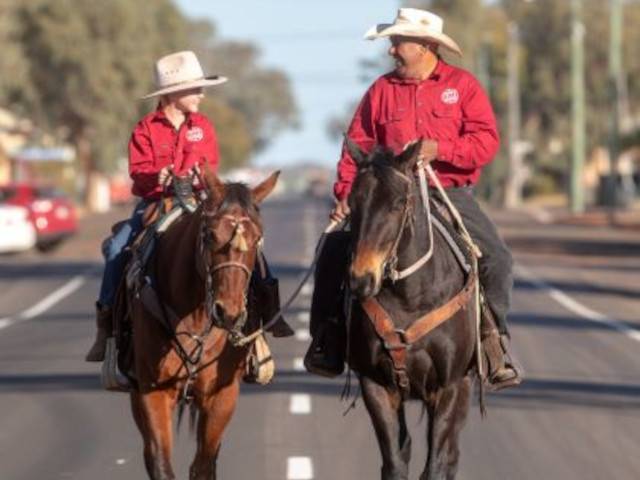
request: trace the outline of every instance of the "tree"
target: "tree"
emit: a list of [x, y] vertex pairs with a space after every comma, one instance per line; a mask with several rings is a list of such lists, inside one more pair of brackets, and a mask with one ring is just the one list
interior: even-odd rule
[[167, 53], [188, 49], [200, 51], [205, 70], [225, 74], [232, 78], [229, 83], [216, 90], [203, 108], [213, 119], [218, 131], [223, 166], [241, 165], [249, 161], [252, 152], [263, 146], [282, 129], [295, 123], [296, 111], [288, 80], [281, 71], [261, 68], [257, 65], [258, 51], [249, 44], [223, 42], [216, 38], [214, 26], [203, 20], [187, 20], [169, 0], [158, 0], [150, 3], [110, 0], [95, 2], [88, 0], [34, 0], [28, 3], [15, 0], [0, 0], [0, 39], [4, 40], [5, 51], [0, 63], [4, 71], [17, 72], [14, 78], [5, 75], [0, 82], [0, 101], [30, 114], [42, 128], [75, 145], [80, 165], [87, 179], [94, 171], [109, 172], [125, 152], [128, 136], [135, 121], [152, 108], [155, 104], [136, 100], [154, 88], [151, 74], [154, 60]]

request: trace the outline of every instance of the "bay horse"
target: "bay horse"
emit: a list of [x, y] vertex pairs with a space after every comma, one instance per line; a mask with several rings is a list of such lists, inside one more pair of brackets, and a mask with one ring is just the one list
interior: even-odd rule
[[143, 439], [145, 469], [152, 480], [166, 480], [175, 478], [171, 463], [172, 440], [174, 410], [180, 400], [187, 397], [196, 414], [197, 452], [191, 465], [189, 480], [211, 480], [216, 478], [216, 464], [224, 430], [231, 418], [237, 401], [248, 347], [235, 347], [231, 339], [240, 335], [247, 318], [246, 301], [250, 279], [256, 260], [258, 246], [264, 234], [257, 205], [275, 188], [279, 172], [273, 174], [253, 189], [238, 183], [222, 183], [214, 173], [205, 170], [204, 182], [208, 196], [194, 213], [183, 216], [158, 238], [155, 251], [149, 261], [149, 267], [163, 312], [162, 320], [148, 312], [140, 299], [134, 297], [129, 299], [133, 336], [133, 365], [137, 386], [130, 395], [133, 416]]
[[[348, 363], [358, 374], [364, 401], [373, 424], [382, 457], [381, 480], [408, 480], [411, 442], [405, 419], [405, 400], [420, 400], [427, 413], [427, 461], [420, 480], [455, 479], [459, 456], [459, 434], [467, 416], [473, 384], [476, 333], [474, 293], [475, 277], [466, 273], [439, 230], [431, 228], [421, 200], [421, 193], [414, 176], [422, 142], [411, 144], [398, 155], [378, 147], [367, 155], [347, 138], [347, 147], [357, 166], [357, 173], [348, 202], [351, 210], [352, 260], [349, 270], [350, 293], [356, 297], [350, 322]], [[394, 267], [408, 269], [413, 265], [418, 266], [404, 278], [389, 278], [388, 274]], [[424, 319], [432, 324], [426, 336]], [[425, 255], [432, 247], [432, 257]]]

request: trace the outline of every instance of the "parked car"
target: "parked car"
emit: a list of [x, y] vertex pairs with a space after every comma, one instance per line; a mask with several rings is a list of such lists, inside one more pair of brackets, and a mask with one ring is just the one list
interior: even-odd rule
[[35, 228], [30, 218], [30, 214], [28, 209], [22, 206], [6, 205], [0, 204], [0, 253], [4, 253], [25, 251], [31, 249], [36, 243], [36, 233]]
[[35, 229], [36, 235], [36, 246], [41, 250], [47, 250], [53, 247], [77, 231], [77, 215], [75, 206], [69, 198], [62, 192], [54, 187], [24, 183], [14, 183], [0, 187], [0, 204], [19, 206], [26, 208], [28, 212], [28, 217]]

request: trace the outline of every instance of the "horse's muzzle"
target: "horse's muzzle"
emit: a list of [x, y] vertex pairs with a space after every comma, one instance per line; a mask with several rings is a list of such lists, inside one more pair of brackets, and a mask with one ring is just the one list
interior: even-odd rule
[[214, 303], [213, 314], [213, 321], [215, 326], [231, 332], [232, 331], [240, 332], [246, 323], [248, 317], [246, 308], [236, 311], [230, 311], [221, 301], [217, 301]]
[[367, 273], [357, 276], [352, 273], [350, 276], [350, 286], [351, 292], [361, 299], [368, 298], [377, 294], [380, 288], [376, 281], [376, 277], [371, 273]]

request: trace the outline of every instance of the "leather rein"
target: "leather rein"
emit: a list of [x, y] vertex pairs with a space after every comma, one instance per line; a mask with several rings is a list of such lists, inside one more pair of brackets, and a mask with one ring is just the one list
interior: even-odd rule
[[[397, 329], [390, 315], [375, 297], [370, 297], [361, 302], [362, 307], [372, 324], [385, 349], [391, 357], [393, 364], [395, 380], [404, 396], [408, 394], [410, 387], [406, 364], [407, 351], [416, 343], [434, 329], [452, 317], [469, 303], [476, 291], [477, 275], [474, 268], [468, 276], [464, 286], [456, 295], [444, 304], [413, 321], [407, 329]], [[407, 181], [408, 185], [408, 191], [401, 226], [389, 256], [385, 264], [385, 274], [393, 282], [406, 278], [426, 264], [433, 254], [433, 232], [427, 183], [423, 164], [421, 160], [417, 164], [422, 204], [427, 217], [430, 244], [427, 252], [409, 267], [401, 271], [396, 271], [397, 259], [397, 250], [411, 212], [410, 197], [410, 190], [413, 183], [412, 179], [397, 170], [392, 171]]]

